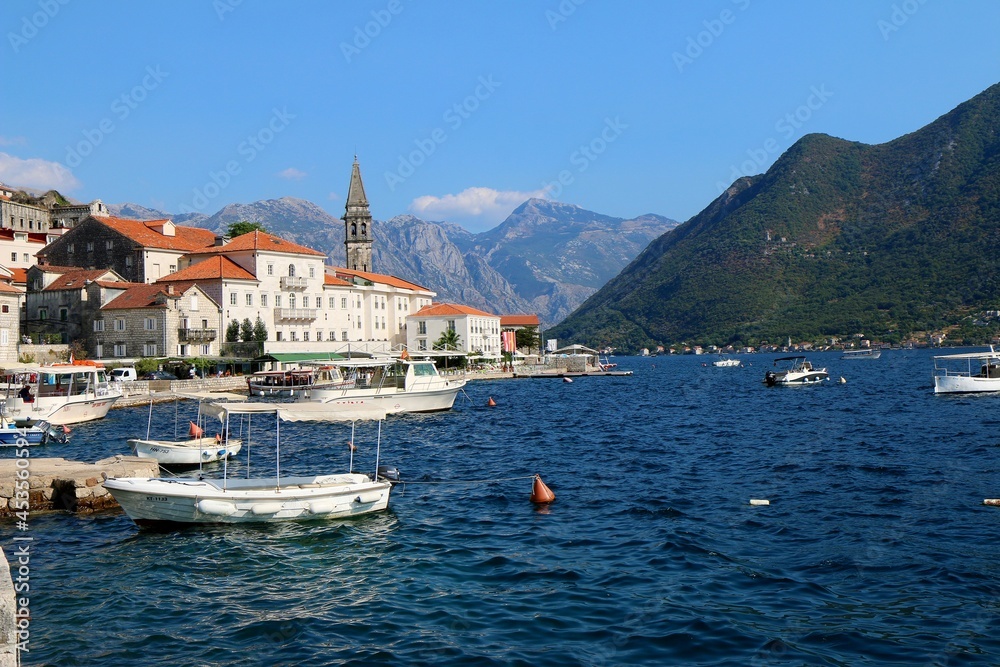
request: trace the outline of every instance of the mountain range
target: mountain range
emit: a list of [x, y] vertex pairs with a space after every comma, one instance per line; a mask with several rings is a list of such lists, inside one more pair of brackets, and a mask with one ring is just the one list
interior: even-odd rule
[[[498, 314], [537, 313], [544, 328], [564, 318], [629, 263], [651, 241], [679, 224], [668, 218], [650, 214], [627, 220], [598, 214], [573, 205], [532, 198], [514, 210], [504, 222], [489, 231], [473, 233], [454, 223], [423, 220], [408, 214], [373, 223], [373, 270], [412, 281], [436, 292], [438, 301], [452, 301]], [[223, 234], [231, 223], [245, 220], [262, 224], [269, 232], [326, 253], [333, 265], [344, 265], [344, 223], [310, 201], [288, 197], [245, 204], [229, 204], [211, 216], [200, 214], [176, 215], [130, 203], [107, 205], [113, 215], [137, 219], [171, 218], [179, 224], [203, 227]]]
[[806, 135], [792, 146], [763, 174], [739, 179], [699, 214], [652, 242], [637, 258], [546, 336], [584, 343], [628, 348], [679, 343], [746, 344], [863, 335], [890, 342], [942, 331], [952, 339], [980, 342], [1000, 333], [996, 311], [1000, 310], [1000, 87], [998, 83], [922, 128], [884, 144], [870, 145], [819, 134]]

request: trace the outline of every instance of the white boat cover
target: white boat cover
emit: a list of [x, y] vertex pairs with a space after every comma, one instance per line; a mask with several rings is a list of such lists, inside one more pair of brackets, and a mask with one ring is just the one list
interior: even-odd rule
[[202, 407], [203, 414], [210, 416], [214, 415], [221, 421], [225, 421], [227, 415], [258, 414], [277, 414], [282, 421], [296, 422], [301, 421], [317, 421], [340, 422], [367, 420], [385, 420], [388, 411], [383, 407], [364, 404], [346, 406], [331, 410], [327, 404], [306, 402], [283, 404], [270, 403], [244, 402], [240, 403], [208, 404]]

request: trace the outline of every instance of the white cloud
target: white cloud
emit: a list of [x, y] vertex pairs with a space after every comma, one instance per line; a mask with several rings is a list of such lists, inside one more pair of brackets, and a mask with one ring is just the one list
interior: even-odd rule
[[37, 158], [22, 159], [0, 151], [0, 181], [8, 185], [34, 188], [46, 190], [53, 189], [63, 192], [77, 189], [82, 185], [67, 167], [57, 162], [52, 162]]
[[414, 199], [409, 206], [410, 212], [419, 217], [462, 223], [471, 229], [489, 229], [503, 221], [518, 206], [528, 199], [534, 197], [545, 198], [546, 194], [543, 189], [529, 192], [515, 191], [501, 191], [484, 187], [471, 187], [457, 194], [448, 194], [441, 197], [426, 195]]
[[307, 173], [292, 167], [290, 167], [278, 173], [278, 177], [288, 180], [302, 180], [307, 177]]

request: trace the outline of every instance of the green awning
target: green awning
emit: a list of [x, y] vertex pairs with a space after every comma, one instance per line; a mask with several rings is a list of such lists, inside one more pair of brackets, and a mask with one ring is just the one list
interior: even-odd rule
[[252, 360], [255, 362], [272, 362], [287, 363], [307, 361], [326, 361], [341, 360], [347, 358], [343, 355], [332, 352], [302, 352], [298, 353], [269, 353]]

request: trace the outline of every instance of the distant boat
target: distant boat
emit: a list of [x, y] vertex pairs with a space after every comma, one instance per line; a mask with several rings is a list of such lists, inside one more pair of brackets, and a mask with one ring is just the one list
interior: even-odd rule
[[713, 367], [736, 367], [741, 365], [740, 359], [735, 357], [729, 357], [725, 355], [720, 355], [720, 358], [712, 362]]
[[864, 348], [866, 349], [852, 350], [844, 350], [840, 358], [846, 360], [851, 359], [878, 359], [881, 355], [881, 348]]
[[988, 351], [935, 356], [933, 373], [934, 393], [968, 393], [1000, 391], [1000, 355], [991, 345]]
[[780, 386], [814, 384], [828, 379], [829, 375], [825, 368], [815, 369], [804, 356], [781, 357], [774, 361], [775, 367], [781, 365], [780, 370], [768, 370], [763, 381], [769, 386]]

